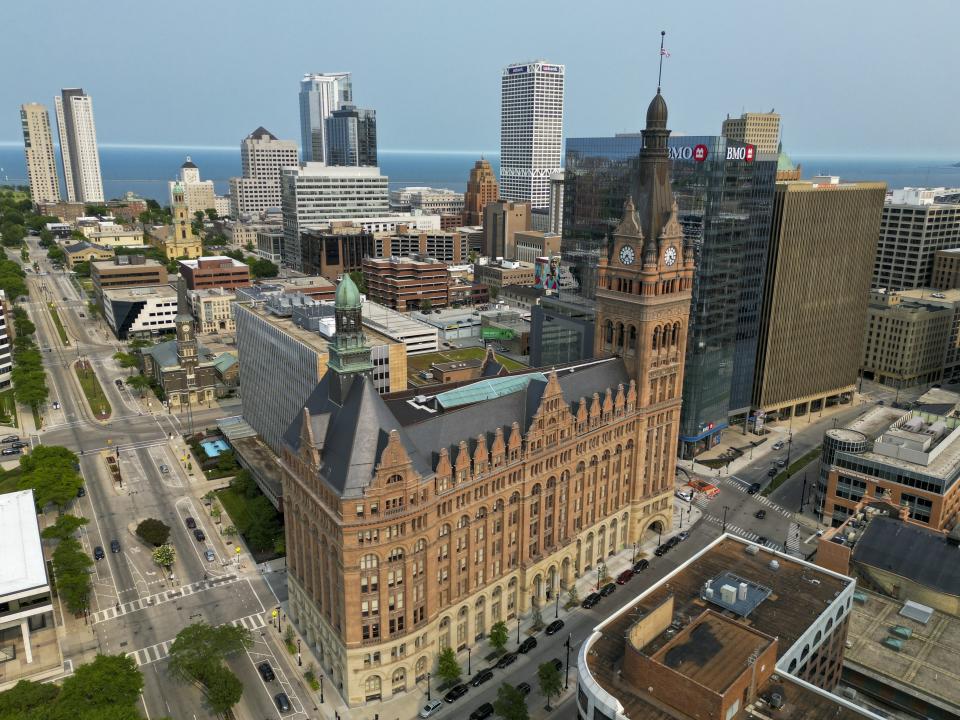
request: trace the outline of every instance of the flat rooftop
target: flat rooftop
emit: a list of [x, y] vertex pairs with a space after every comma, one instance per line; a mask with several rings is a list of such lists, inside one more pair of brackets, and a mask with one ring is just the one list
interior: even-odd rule
[[[863, 674], [880, 677], [883, 681], [923, 700], [949, 706], [954, 713], [960, 711], [960, 673], [956, 659], [960, 653], [960, 619], [934, 610], [931, 619], [925, 624], [900, 614], [905, 602], [868, 592], [858, 587], [858, 593], [866, 598], [866, 602], [853, 604], [848, 639], [852, 645], [845, 650], [845, 666]], [[910, 638], [903, 639], [891, 632], [894, 627], [909, 628]], [[882, 644], [887, 638], [903, 640], [899, 651]]]
[[118, 256], [109, 260], [95, 261], [91, 263], [91, 267], [95, 267], [101, 271], [123, 270], [124, 271], [146, 267], [151, 268], [161, 268], [166, 266], [153, 259], [146, 259], [142, 262], [133, 263], [131, 262], [117, 262], [118, 259], [124, 258], [130, 256]]
[[103, 288], [103, 294], [105, 298], [115, 301], [128, 301], [133, 302], [148, 299], [177, 299], [177, 290], [170, 285], [154, 285], [120, 288]]
[[[946, 480], [945, 490], [960, 472], [960, 435], [953, 434], [959, 422], [954, 418], [945, 418], [918, 410], [910, 411], [899, 410], [893, 417], [893, 422], [884, 427], [876, 428], [881, 416], [889, 419], [890, 415], [878, 415], [871, 433], [860, 431], [875, 441], [873, 449], [856, 456], [877, 463]], [[919, 444], [925, 441], [929, 444], [924, 451], [918, 450]], [[850, 429], [859, 429], [852, 425]]]
[[219, 255], [213, 256], [204, 256], [194, 259], [182, 259], [177, 261], [179, 265], [182, 265], [196, 270], [200, 268], [200, 263], [213, 262], [228, 264], [235, 268], [248, 268], [246, 264], [231, 257]]
[[[290, 316], [277, 315], [269, 311], [265, 305], [242, 303], [244, 308], [285, 333], [322, 354], [327, 354], [332, 339], [329, 341], [318, 332], [303, 328], [294, 323]], [[364, 312], [364, 333], [371, 346], [394, 344], [398, 341], [367, 327], [366, 322], [367, 318]]]
[[0, 598], [30, 589], [42, 587], [48, 584], [33, 491], [26, 490], [0, 495], [0, 555], [4, 559], [0, 564]]
[[372, 326], [387, 336], [399, 339], [407, 336], [424, 334], [434, 336], [437, 332], [436, 328], [382, 305], [365, 300], [362, 306], [362, 314], [365, 327]]

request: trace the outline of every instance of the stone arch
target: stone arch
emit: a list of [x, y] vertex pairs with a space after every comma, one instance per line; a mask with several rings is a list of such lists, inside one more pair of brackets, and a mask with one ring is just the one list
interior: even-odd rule
[[622, 322], [618, 322], [616, 328], [616, 347], [621, 350], [624, 346], [624, 325]]
[[428, 657], [425, 655], [417, 659], [415, 666], [415, 681], [419, 683], [426, 679], [428, 664]]
[[667, 531], [670, 526], [670, 521], [664, 514], [658, 514], [646, 520], [642, 530], [638, 537], [638, 541], [642, 542], [647, 540], [647, 533], [650, 532], [655, 536]]
[[364, 682], [365, 699], [367, 702], [375, 700], [380, 700], [382, 696], [382, 682], [380, 676], [376, 674], [374, 674], [367, 677]]
[[399, 667], [392, 672], [391, 681], [392, 694], [397, 694], [406, 691], [406, 669], [403, 667]]
[[583, 571], [589, 570], [592, 566], [594, 561], [594, 533], [591, 531], [587, 536], [584, 546], [585, 553], [584, 554], [584, 560]]
[[534, 606], [539, 606], [543, 593], [543, 579], [540, 573], [537, 573], [534, 577], [531, 585], [532, 593], [532, 602]]
[[602, 562], [604, 556], [606, 543], [606, 534], [607, 530], [605, 525], [601, 525], [597, 532], [597, 541], [595, 551], [595, 558], [598, 563]]
[[628, 332], [627, 349], [630, 354], [632, 354], [636, 351], [637, 343], [637, 332], [636, 327], [632, 323], [629, 327]]
[[558, 591], [559, 593], [558, 580], [558, 569], [555, 564], [550, 566], [547, 571], [546, 588], [546, 600], [551, 601]]
[[516, 577], [512, 577], [508, 582], [507, 589], [507, 619], [511, 619], [517, 616], [518, 610], [518, 582]]
[[671, 346], [678, 346], [680, 341], [680, 322], [675, 322], [672, 327], [672, 331]]
[[486, 636], [486, 597], [482, 595], [474, 602], [474, 642], [478, 641], [482, 639]]
[[577, 578], [581, 572], [582, 554], [582, 544], [580, 539], [578, 538], [576, 542], [576, 548], [574, 560], [574, 574]]
[[628, 540], [629, 516], [629, 512], [624, 512], [621, 518], [620, 529], [621, 527], [621, 546], [626, 547]]
[[503, 591], [500, 586], [496, 586], [491, 593], [491, 620], [495, 623], [503, 619], [503, 608], [502, 601]]
[[614, 326], [612, 320], [608, 319], [605, 324], [604, 339], [605, 344], [609, 345], [613, 345], [614, 333]]
[[661, 331], [659, 326], [654, 328], [652, 335], [652, 342], [651, 346], [653, 350], [659, 350]]
[[570, 570], [571, 562], [569, 557], [564, 557], [560, 566], [560, 578], [559, 580], [561, 589], [565, 589], [569, 586], [570, 578]]
[[617, 518], [613, 518], [610, 523], [610, 533], [608, 551], [608, 555], [611, 555], [615, 554], [617, 538], [618, 521]]

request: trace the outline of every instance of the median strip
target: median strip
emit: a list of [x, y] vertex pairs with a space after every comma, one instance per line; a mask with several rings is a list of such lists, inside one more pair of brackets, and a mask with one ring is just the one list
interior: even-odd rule
[[70, 342], [66, 332], [55, 306], [52, 303], [48, 304], [48, 309], [62, 343], [69, 346]]
[[792, 463], [782, 472], [775, 476], [770, 484], [760, 493], [764, 496], [768, 496], [777, 488], [787, 480], [816, 459], [820, 457], [821, 453], [821, 446], [816, 446]]
[[91, 411], [97, 418], [102, 420], [111, 416], [112, 408], [92, 367], [88, 361], [79, 361], [73, 366]]

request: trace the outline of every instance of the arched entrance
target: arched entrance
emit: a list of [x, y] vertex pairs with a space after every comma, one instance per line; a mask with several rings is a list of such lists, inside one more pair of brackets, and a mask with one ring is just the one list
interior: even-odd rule
[[648, 524], [641, 537], [641, 542], [645, 543], [650, 542], [659, 542], [662, 537], [662, 534], [666, 529], [665, 525], [661, 519], [655, 519]]
[[547, 574], [546, 596], [546, 600], [549, 601], [553, 599], [554, 595], [558, 590], [557, 583], [557, 570], [556, 566], [551, 566]]
[[560, 587], [563, 589], [567, 589], [569, 584], [570, 576], [569, 578], [570, 570], [570, 561], [569, 557], [565, 557], [561, 563], [560, 578]]

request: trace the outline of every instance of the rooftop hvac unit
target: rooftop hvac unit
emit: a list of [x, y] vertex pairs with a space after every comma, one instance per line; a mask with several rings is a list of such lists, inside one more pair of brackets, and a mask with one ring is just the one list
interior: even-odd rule
[[745, 548], [745, 553], [752, 555], [757, 555], [759, 551], [759, 547], [753, 544], [748, 544]]
[[705, 598], [712, 601], [714, 596], [714, 592], [713, 588], [709, 587], [705, 589]]
[[724, 604], [731, 605], [735, 605], [737, 598], [737, 590], [733, 585], [724, 584], [720, 589], [721, 600]]
[[855, 700], [857, 697], [857, 693], [855, 689], [850, 687], [845, 687], [840, 690], [841, 696], [847, 699], [851, 700]]
[[773, 692], [775, 693], [771, 693], [769, 703], [772, 709], [778, 709], [782, 707], [784, 702], [783, 695], [777, 692]]
[[738, 600], [742, 601], [747, 599], [748, 590], [748, 586], [746, 582], [741, 582], [738, 586], [738, 591], [737, 596]]
[[778, 570], [780, 566], [779, 561], [776, 559], [772, 559], [769, 564], [769, 568], [774, 571]]

